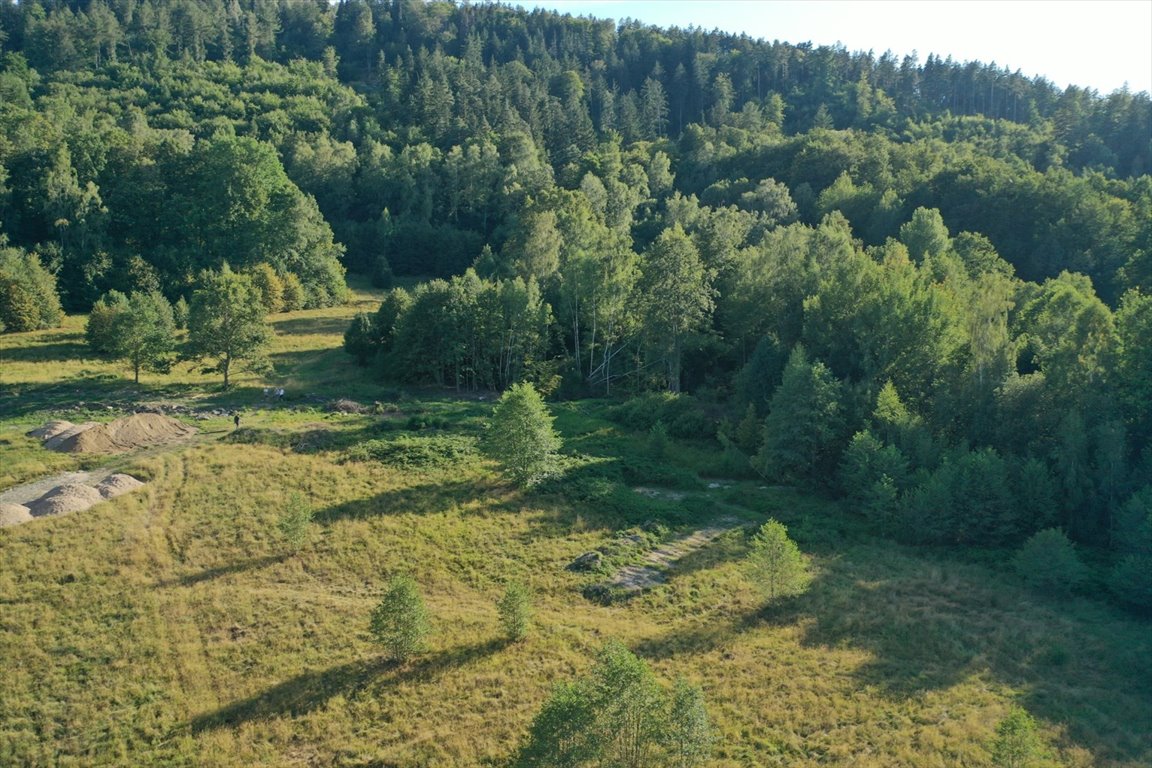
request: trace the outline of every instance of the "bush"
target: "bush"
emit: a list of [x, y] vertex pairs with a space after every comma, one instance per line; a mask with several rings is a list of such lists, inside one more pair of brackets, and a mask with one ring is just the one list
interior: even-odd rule
[[1029, 538], [1013, 559], [1013, 567], [1022, 578], [1033, 587], [1050, 593], [1065, 594], [1078, 588], [1084, 581], [1087, 575], [1085, 567], [1077, 555], [1073, 544], [1061, 530], [1052, 528], [1038, 532]]
[[278, 529], [291, 552], [297, 552], [307, 540], [314, 513], [313, 509], [300, 493], [293, 491], [278, 522]]
[[389, 657], [397, 661], [403, 662], [423, 649], [429, 630], [427, 613], [423, 599], [414, 580], [407, 576], [397, 576], [392, 579], [385, 594], [371, 616], [370, 631], [379, 644], [383, 646]]
[[458, 465], [476, 455], [476, 440], [472, 437], [452, 435], [435, 436], [401, 436], [389, 439], [369, 440], [348, 450], [345, 460], [356, 461], [377, 461], [393, 466], [408, 469], [434, 469]]
[[189, 315], [189, 305], [184, 296], [180, 296], [173, 306], [173, 317], [175, 325], [178, 330], [184, 330], [187, 328]]
[[282, 287], [282, 309], [286, 312], [296, 311], [303, 308], [306, 300], [305, 290], [300, 278], [293, 273], [287, 272], [281, 275]]
[[715, 434], [717, 423], [705, 413], [696, 399], [688, 395], [661, 392], [641, 395], [611, 408], [608, 415], [619, 424], [636, 431], [650, 431], [661, 421], [666, 427], [667, 434], [678, 439], [691, 439]]
[[258, 292], [266, 314], [277, 313], [284, 307], [284, 284], [271, 265], [264, 263], [259, 263], [250, 268], [248, 272], [254, 286]]
[[992, 746], [993, 764], [999, 768], [1026, 768], [1032, 764], [1038, 753], [1040, 747], [1034, 719], [1022, 709], [1015, 708], [997, 725], [996, 738]]
[[649, 431], [647, 443], [647, 451], [650, 457], [654, 459], [663, 459], [666, 453], [668, 444], [668, 433], [667, 429], [662, 421], [657, 421]]

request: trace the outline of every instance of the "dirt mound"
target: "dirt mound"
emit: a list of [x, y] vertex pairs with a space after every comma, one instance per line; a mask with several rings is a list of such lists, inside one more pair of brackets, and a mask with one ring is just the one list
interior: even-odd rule
[[102, 502], [104, 498], [99, 491], [90, 486], [78, 484], [65, 484], [54, 489], [38, 500], [30, 503], [28, 507], [34, 517], [40, 517], [50, 515], [59, 515], [86, 510], [95, 504]]
[[76, 453], [113, 453], [129, 451], [139, 448], [171, 442], [188, 436], [196, 432], [195, 428], [186, 425], [175, 419], [157, 413], [140, 413], [105, 424], [70, 425], [66, 422], [52, 422], [35, 431], [52, 430], [53, 434], [45, 440], [44, 447], [54, 451]]
[[61, 446], [68, 441], [85, 431], [98, 425], [95, 421], [77, 425], [64, 421], [55, 423], [56, 425], [49, 437], [45, 438], [44, 447], [50, 450], [60, 451], [64, 450]]
[[126, 474], [113, 474], [107, 478], [102, 482], [95, 486], [96, 489], [104, 499], [110, 499], [141, 487], [145, 484], [138, 479]]
[[18, 504], [0, 504], [0, 527], [15, 525], [32, 520], [32, 515], [28, 507]]
[[27, 433], [28, 436], [43, 440], [47, 440], [56, 436], [75, 425], [65, 420], [54, 420], [48, 422], [41, 427], [32, 430]]

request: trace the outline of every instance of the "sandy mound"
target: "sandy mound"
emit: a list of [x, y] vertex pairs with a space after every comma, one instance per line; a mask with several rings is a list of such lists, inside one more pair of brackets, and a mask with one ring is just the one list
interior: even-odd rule
[[66, 442], [85, 431], [93, 427], [97, 426], [97, 422], [88, 422], [83, 424], [77, 425], [66, 422], [56, 422], [57, 427], [51, 435], [45, 439], [44, 447], [50, 450], [62, 451], [61, 446]]
[[18, 504], [0, 504], [0, 527], [14, 525], [32, 520], [32, 516], [28, 507]]
[[46, 440], [55, 437], [66, 430], [75, 426], [70, 422], [63, 420], [54, 420], [48, 422], [41, 427], [27, 432], [28, 436], [37, 438], [42, 440]]
[[97, 503], [104, 501], [104, 497], [94, 487], [78, 484], [65, 484], [54, 489], [38, 500], [30, 503], [28, 507], [35, 517], [66, 514], [85, 510]]
[[104, 499], [110, 499], [141, 487], [145, 484], [138, 479], [126, 474], [113, 474], [97, 485], [96, 489]]
[[[45, 440], [44, 447], [54, 451], [77, 453], [111, 453], [128, 451], [143, 447], [168, 443], [188, 436], [196, 432], [195, 428], [190, 427], [175, 419], [156, 413], [140, 413], [105, 424], [68, 425]], [[47, 430], [54, 425], [58, 426], [68, 422], [51, 422], [40, 429]]]

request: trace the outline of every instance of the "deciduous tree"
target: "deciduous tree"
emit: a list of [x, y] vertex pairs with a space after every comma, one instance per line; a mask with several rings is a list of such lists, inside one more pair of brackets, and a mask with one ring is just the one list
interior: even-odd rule
[[500, 463], [507, 476], [519, 485], [533, 485], [545, 477], [554, 466], [556, 452], [561, 446], [561, 440], [552, 426], [553, 419], [539, 394], [529, 382], [512, 385], [502, 396], [496, 406], [485, 442], [486, 451]]
[[264, 319], [264, 307], [260, 295], [248, 277], [232, 271], [226, 263], [219, 271], [207, 271], [202, 273], [199, 285], [193, 294], [189, 310], [189, 351], [193, 356], [215, 359], [214, 370], [223, 374], [225, 389], [229, 386], [233, 362], [241, 362], [256, 370], [266, 367], [265, 352], [274, 332]]

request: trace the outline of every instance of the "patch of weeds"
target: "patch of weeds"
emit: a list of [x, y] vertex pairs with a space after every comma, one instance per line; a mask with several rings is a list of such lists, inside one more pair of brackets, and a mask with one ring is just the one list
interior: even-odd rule
[[702, 485], [693, 473], [647, 457], [630, 456], [622, 459], [620, 463], [620, 469], [624, 482], [630, 485], [658, 486], [688, 490], [702, 490]]
[[416, 414], [409, 417], [404, 425], [404, 429], [408, 431], [443, 430], [447, 429], [451, 426], [451, 422], [447, 419], [426, 414]]
[[477, 453], [477, 440], [471, 436], [449, 435], [424, 436], [420, 435], [404, 435], [393, 438], [370, 440], [353, 447], [345, 453], [344, 461], [376, 461], [393, 466], [409, 469], [429, 469], [456, 466], [475, 457]]
[[652, 393], [636, 397], [609, 409], [608, 414], [613, 420], [633, 430], [650, 431], [659, 421], [664, 424], [669, 435], [676, 438], [697, 438], [703, 435], [714, 435], [718, 424], [707, 414], [699, 402], [693, 396], [668, 393]]
[[636, 591], [605, 583], [588, 584], [582, 591], [582, 596], [591, 602], [606, 606], [625, 601], [636, 595]]

